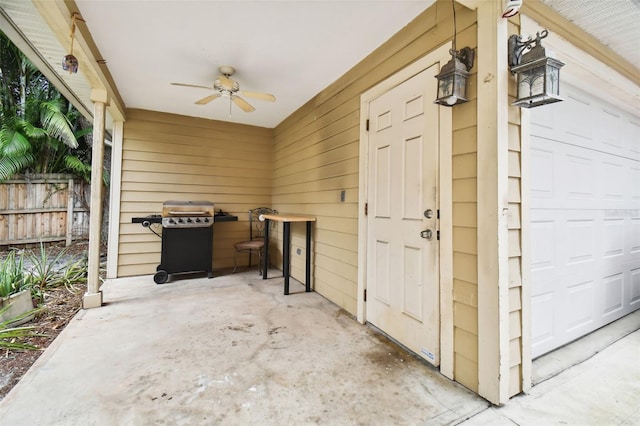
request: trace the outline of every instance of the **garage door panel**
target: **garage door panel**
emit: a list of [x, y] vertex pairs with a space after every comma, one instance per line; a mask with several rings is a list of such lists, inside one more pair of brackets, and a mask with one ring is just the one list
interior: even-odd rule
[[625, 185], [621, 185], [622, 182], [625, 182], [626, 172], [622, 159], [615, 161], [611, 159], [607, 159], [601, 163], [602, 171], [603, 197], [607, 200], [619, 201], [624, 199], [624, 191], [629, 188]]
[[598, 173], [596, 161], [592, 158], [593, 154], [589, 152], [585, 152], [580, 155], [573, 154], [569, 154], [565, 152], [564, 157], [559, 159], [562, 164], [555, 166], [562, 169], [564, 176], [571, 177], [565, 181], [566, 186], [564, 187], [567, 200], [594, 200], [596, 187], [595, 182]]
[[625, 254], [625, 220], [622, 218], [610, 218], [604, 220], [603, 233], [603, 258], [609, 262], [623, 259]]
[[596, 284], [594, 280], [589, 280], [585, 281], [581, 281], [567, 285], [567, 300], [564, 306], [571, 306], [572, 309], [566, 310], [566, 328], [563, 330], [565, 334], [575, 333], [589, 326], [594, 320], [594, 307], [595, 301], [594, 296], [594, 292]]
[[637, 209], [640, 204], [640, 172], [639, 161], [615, 156], [553, 141], [532, 137], [531, 160], [531, 184], [530, 195], [535, 208], [605, 209]]
[[556, 267], [556, 261], [557, 257], [555, 253], [556, 247], [554, 235], [556, 235], [556, 221], [552, 219], [537, 218], [531, 219], [531, 242], [532, 246], [531, 261], [531, 267], [532, 273], [540, 274]]
[[631, 187], [630, 194], [632, 200], [632, 204], [637, 208], [640, 204], [640, 168], [639, 168], [633, 166], [629, 168], [629, 172], [630, 176], [629, 179], [631, 183]]
[[630, 271], [630, 292], [629, 303], [631, 308], [637, 307], [640, 308], [640, 268], [635, 268]]
[[629, 218], [630, 226], [629, 225], [630, 233], [629, 238], [630, 244], [629, 252], [635, 258], [640, 255], [640, 218]]
[[605, 318], [612, 315], [616, 316], [618, 312], [623, 310], [624, 306], [624, 302], [623, 298], [624, 292], [624, 275], [621, 271], [620, 273], [604, 277], [602, 281], [602, 290], [603, 298], [601, 299], [603, 304], [602, 308], [603, 316]]
[[552, 345], [555, 337], [556, 326], [555, 311], [555, 301], [556, 295], [551, 291], [531, 297], [532, 313], [532, 347], [540, 351], [544, 350], [546, 346]]
[[633, 120], [630, 120], [625, 127], [628, 129], [629, 136], [625, 138], [628, 144], [628, 151], [636, 154], [640, 154], [640, 123]]
[[550, 148], [545, 149], [545, 144], [543, 140], [537, 140], [536, 148], [531, 148], [530, 152], [532, 176], [530, 189], [532, 198], [541, 199], [554, 199], [554, 187], [553, 183], [554, 169], [554, 153]]
[[554, 104], [554, 108], [531, 109], [531, 209], [532, 355], [537, 356], [554, 349], [629, 313], [640, 308], [640, 154], [640, 120], [577, 89], [568, 86], [564, 102]]
[[[569, 136], [569, 141], [578, 142], [594, 141], [594, 130], [593, 125], [594, 121], [592, 117], [593, 110], [591, 101], [585, 96], [580, 95], [572, 90], [566, 90], [566, 101], [561, 108], [561, 114], [569, 116], [569, 120], [565, 121], [566, 129], [560, 130], [565, 133], [565, 137]], [[576, 136], [578, 139], [571, 138], [570, 136]]]
[[592, 262], [596, 259], [595, 249], [595, 218], [588, 219], [567, 219], [566, 224], [568, 229], [567, 252], [566, 262], [568, 266], [580, 264], [580, 268], [586, 262]]
[[606, 107], [602, 108], [601, 120], [598, 124], [598, 129], [599, 139], [605, 144], [611, 147], [615, 151], [623, 151], [625, 148], [625, 139], [623, 136], [624, 124], [624, 120], [621, 114], [609, 108]]
[[603, 103], [594, 98], [589, 103], [586, 99], [589, 95], [580, 95], [578, 90], [567, 85], [563, 87], [564, 102], [547, 105], [543, 108], [532, 109], [531, 120], [531, 135], [550, 140], [574, 145], [592, 150], [626, 158], [639, 159], [640, 149], [640, 122], [638, 118], [621, 112], [614, 107]]

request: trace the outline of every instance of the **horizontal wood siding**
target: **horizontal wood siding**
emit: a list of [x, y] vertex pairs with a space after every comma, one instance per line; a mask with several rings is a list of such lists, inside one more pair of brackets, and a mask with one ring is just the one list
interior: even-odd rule
[[[522, 277], [522, 194], [527, 189], [522, 187], [522, 165], [520, 127], [520, 108], [515, 106], [509, 106], [508, 155], [508, 184], [509, 196], [508, 227], [509, 231], [508, 245], [509, 259], [508, 263], [509, 277], [509, 328], [510, 332], [509, 357], [509, 396], [515, 395], [523, 391], [523, 357], [522, 308], [523, 304]], [[517, 94], [517, 88], [516, 79], [509, 79], [509, 103], [515, 102]], [[509, 34], [519, 34], [519, 16], [509, 21]]]
[[[355, 315], [357, 296], [358, 192], [360, 97], [364, 92], [451, 39], [452, 29], [451, 2], [439, 2], [424, 12], [402, 30], [276, 127], [275, 141], [273, 204], [278, 211], [310, 214], [318, 217], [314, 227], [314, 286], [317, 291]], [[292, 267], [295, 279], [303, 279], [304, 227], [293, 228]], [[476, 18], [468, 11], [458, 15], [460, 38], [467, 40]], [[340, 199], [341, 191], [345, 192], [344, 203]]]
[[161, 213], [163, 202], [167, 200], [202, 200], [214, 202], [216, 208], [238, 216], [239, 222], [225, 222], [214, 225], [214, 269], [233, 267], [233, 243], [248, 237], [248, 209], [260, 206], [271, 206], [273, 155], [273, 130], [264, 128], [142, 110], [127, 110], [127, 121], [123, 124], [122, 179], [118, 276], [153, 274], [160, 260], [161, 243], [158, 237], [138, 224], [131, 224], [132, 217]]
[[[471, 71], [468, 93], [469, 102], [453, 107], [452, 168], [453, 233], [454, 323], [454, 379], [474, 391], [478, 392], [478, 251], [477, 202], [479, 189], [477, 185], [477, 100], [476, 96], [477, 72], [474, 65]], [[458, 48], [466, 46], [477, 49], [477, 26], [475, 13], [459, 5], [455, 5], [458, 30], [457, 44]], [[467, 16], [468, 25], [461, 28], [460, 15]], [[444, 8], [452, 9], [450, 5], [444, 4]]]

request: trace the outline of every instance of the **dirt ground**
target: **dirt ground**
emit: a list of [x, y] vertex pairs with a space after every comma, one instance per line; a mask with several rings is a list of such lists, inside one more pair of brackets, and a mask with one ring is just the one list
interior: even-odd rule
[[[35, 332], [39, 334], [45, 334], [47, 337], [35, 337], [27, 339], [23, 342], [37, 346], [40, 350], [0, 350], [0, 399], [1, 401], [19, 381], [37, 359], [65, 327], [82, 306], [82, 297], [87, 287], [83, 286], [77, 286], [74, 293], [63, 287], [47, 290], [44, 304], [40, 305], [41, 310], [34, 319], [23, 326], [35, 326]], [[70, 257], [86, 256], [87, 243], [77, 243], [66, 249], [66, 254]], [[52, 253], [62, 250], [63, 246], [53, 245], [46, 248]], [[6, 254], [6, 250], [0, 252], [0, 259]]]

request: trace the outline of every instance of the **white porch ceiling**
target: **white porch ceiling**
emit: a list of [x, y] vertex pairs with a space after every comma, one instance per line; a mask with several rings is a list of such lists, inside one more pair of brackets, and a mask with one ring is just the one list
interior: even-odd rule
[[[273, 128], [378, 47], [432, 4], [436, 0], [238, 0], [234, 1], [212, 0], [76, 0], [76, 4], [113, 78], [126, 106]], [[640, 71], [640, 6], [638, 0], [540, 0], [625, 58]], [[65, 53], [55, 36], [42, 20], [32, 2], [23, 0], [0, 0], [0, 7], [48, 65], [49, 71], [60, 74], [67, 86], [91, 108], [87, 95], [88, 87], [81, 74], [70, 76], [60, 70], [60, 60]], [[233, 78], [240, 83], [240, 89], [271, 93], [278, 99], [275, 103], [246, 98], [257, 110], [246, 114], [233, 104], [230, 116], [228, 100], [218, 99], [204, 106], [195, 105], [194, 101], [209, 94], [208, 90], [171, 86], [171, 81], [208, 86], [212, 85], [220, 65], [232, 65], [237, 69]]]
[[[384, 42], [430, 5], [434, 0], [384, 1], [102, 1], [76, 0], [77, 4], [105, 60], [127, 107], [147, 109], [268, 127], [274, 127]], [[212, 86], [220, 65], [232, 65], [237, 69], [232, 78], [239, 82], [240, 89], [274, 94], [278, 100], [274, 103], [246, 98], [257, 110], [247, 114], [234, 105], [230, 106], [229, 100], [220, 98], [204, 106], [193, 103], [211, 93], [205, 89], [178, 87], [169, 84], [175, 82]]]

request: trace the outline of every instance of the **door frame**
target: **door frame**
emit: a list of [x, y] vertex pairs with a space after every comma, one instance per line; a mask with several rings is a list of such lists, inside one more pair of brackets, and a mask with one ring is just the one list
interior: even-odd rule
[[[453, 378], [453, 272], [452, 179], [452, 108], [439, 107], [438, 117], [439, 127], [439, 201], [440, 215], [439, 228], [440, 232], [439, 253], [440, 273], [439, 277], [440, 329], [440, 372], [449, 378]], [[366, 125], [370, 109], [369, 105], [373, 100], [435, 64], [443, 65], [451, 59], [450, 53], [451, 43], [446, 43], [376, 85], [360, 96], [359, 192], [358, 225], [358, 274], [357, 297], [357, 320], [364, 325], [366, 321], [366, 303], [365, 299], [367, 268], [367, 246], [368, 232], [365, 206], [368, 201], [368, 174], [369, 136]], [[433, 84], [437, 85], [434, 78]]]

